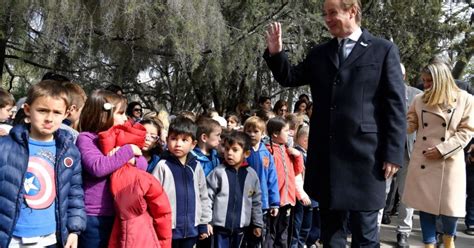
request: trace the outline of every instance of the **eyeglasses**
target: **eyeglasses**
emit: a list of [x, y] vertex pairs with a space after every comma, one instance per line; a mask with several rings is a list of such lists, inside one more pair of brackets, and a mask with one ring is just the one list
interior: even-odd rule
[[157, 141], [159, 138], [160, 137], [156, 135], [146, 134], [145, 140], [148, 141]]
[[133, 109], [133, 111], [138, 112], [142, 112], [142, 109], [140, 108], [136, 108], [138, 109]]

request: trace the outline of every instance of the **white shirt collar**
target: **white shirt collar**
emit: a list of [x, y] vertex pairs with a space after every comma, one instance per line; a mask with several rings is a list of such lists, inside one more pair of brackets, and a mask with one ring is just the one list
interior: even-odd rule
[[[344, 37], [347, 38], [355, 42], [357, 42], [361, 36], [362, 35], [362, 31], [360, 27], [357, 27], [356, 30], [347, 37]], [[340, 43], [340, 42], [343, 38], [339, 38], [338, 36], [337, 41], [338, 39], [338, 43]]]

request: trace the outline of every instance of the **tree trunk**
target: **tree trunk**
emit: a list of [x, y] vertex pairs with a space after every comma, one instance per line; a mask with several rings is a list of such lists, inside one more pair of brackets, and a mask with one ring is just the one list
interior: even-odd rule
[[473, 53], [472, 52], [468, 52], [470, 53], [467, 53], [465, 58], [457, 61], [455, 64], [455, 65], [452, 72], [454, 78], [456, 79], [460, 79], [462, 76], [465, 68], [472, 57]]

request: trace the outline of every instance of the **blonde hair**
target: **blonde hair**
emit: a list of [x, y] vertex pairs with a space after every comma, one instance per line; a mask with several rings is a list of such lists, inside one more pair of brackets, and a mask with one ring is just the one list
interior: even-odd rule
[[429, 106], [432, 106], [444, 104], [451, 106], [454, 105], [456, 93], [460, 91], [456, 84], [449, 68], [446, 64], [442, 63], [431, 63], [422, 69], [421, 73], [423, 74], [430, 75], [432, 79], [432, 86], [428, 89], [426, 89], [422, 97], [424, 103]]
[[246, 131], [250, 129], [257, 129], [261, 131], [263, 133], [265, 133], [266, 127], [265, 121], [260, 118], [256, 116], [252, 116], [247, 119], [244, 124], [244, 131]]

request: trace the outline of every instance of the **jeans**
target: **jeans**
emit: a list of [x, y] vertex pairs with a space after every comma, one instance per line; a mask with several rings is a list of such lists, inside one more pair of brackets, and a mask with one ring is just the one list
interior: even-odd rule
[[311, 229], [306, 241], [307, 248], [314, 244], [320, 239], [321, 229], [321, 224], [319, 206], [318, 202], [311, 200], [312, 202], [312, 206], [313, 210], [312, 215], [312, 220]]
[[[422, 231], [423, 241], [426, 244], [436, 244], [436, 220], [438, 216], [428, 213], [420, 211], [420, 223]], [[456, 232], [456, 228], [458, 217], [453, 217], [441, 215], [440, 218], [442, 223], [443, 233], [450, 236], [455, 236]]]
[[466, 172], [467, 180], [466, 179], [467, 187], [466, 210], [466, 214], [465, 221], [466, 226], [474, 228], [474, 164], [468, 164], [466, 168]]
[[87, 216], [87, 223], [86, 228], [79, 237], [79, 241], [78, 248], [97, 248], [108, 247], [108, 244], [114, 221], [115, 217], [111, 216]]
[[304, 206], [301, 202], [297, 201], [293, 213], [293, 230], [291, 243], [291, 247], [300, 247], [300, 248], [304, 247], [307, 238], [311, 229], [312, 221], [312, 216], [313, 210], [312, 206]]

